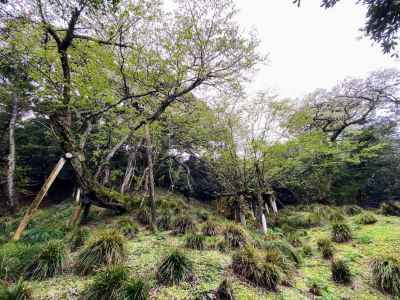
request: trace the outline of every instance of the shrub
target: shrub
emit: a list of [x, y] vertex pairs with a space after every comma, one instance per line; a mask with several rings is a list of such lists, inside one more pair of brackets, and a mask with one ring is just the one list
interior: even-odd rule
[[278, 250], [289, 259], [295, 263], [295, 264], [299, 264], [301, 260], [295, 249], [287, 242], [283, 240], [270, 240], [264, 242], [261, 247], [266, 250], [268, 251], [274, 249]]
[[263, 258], [252, 248], [248, 246], [238, 252], [233, 256], [232, 263], [232, 268], [235, 274], [246, 279], [255, 285], [261, 287], [271, 290], [276, 290], [277, 285], [280, 281], [280, 273], [277, 266], [271, 263], [263, 261]]
[[140, 209], [137, 214], [137, 219], [141, 225], [147, 226], [151, 224], [152, 218], [150, 210], [146, 207]]
[[63, 239], [65, 235], [64, 231], [60, 229], [54, 228], [34, 228], [26, 231], [25, 232], [22, 237], [22, 240], [26, 242], [33, 243], [41, 243], [56, 239]]
[[238, 225], [230, 224], [225, 228], [224, 233], [223, 231], [225, 240], [231, 248], [238, 248], [244, 246], [247, 242], [247, 235], [243, 228]]
[[382, 214], [389, 216], [400, 216], [400, 207], [397, 203], [391, 202], [383, 202], [381, 206], [381, 210]]
[[174, 224], [174, 233], [177, 234], [183, 234], [195, 230], [195, 225], [191, 217], [187, 216], [181, 216], [177, 218]]
[[293, 266], [291, 262], [281, 251], [276, 248], [274, 248], [267, 250], [264, 254], [264, 261], [269, 264], [275, 265], [276, 267], [280, 269], [281, 272], [287, 275], [291, 274], [293, 270]]
[[70, 238], [69, 241], [70, 250], [73, 252], [82, 247], [88, 238], [89, 236], [89, 230], [86, 228], [85, 228], [78, 227], [73, 230]]
[[37, 279], [39, 280], [52, 277], [58, 274], [62, 273], [65, 263], [66, 255], [66, 251], [65, 244], [61, 241], [57, 240], [53, 240], [48, 242], [40, 251], [37, 255], [34, 256], [31, 262], [27, 267], [25, 271], [26, 277], [32, 279]]
[[233, 300], [235, 299], [232, 287], [229, 281], [225, 279], [224, 279], [220, 285], [219, 286], [215, 293], [215, 296], [216, 300]]
[[167, 256], [162, 262], [158, 269], [157, 276], [159, 283], [168, 285], [172, 284], [176, 284], [189, 279], [192, 274], [193, 266], [192, 268], [192, 263], [185, 254], [177, 250], [175, 250]]
[[104, 270], [97, 274], [94, 278], [93, 283], [88, 286], [84, 292], [82, 299], [87, 300], [97, 299], [100, 300], [116, 300], [123, 299], [123, 290], [124, 284], [128, 278], [128, 273], [127, 269], [119, 265], [114, 265], [108, 267]]
[[203, 226], [202, 231], [205, 236], [216, 236], [218, 233], [219, 229], [217, 224], [210, 222], [208, 222]]
[[302, 253], [304, 257], [311, 257], [313, 253], [312, 254], [312, 250], [311, 246], [307, 245], [304, 245], [302, 249]]
[[149, 299], [149, 287], [143, 280], [139, 279], [135, 279], [133, 280], [131, 279], [126, 282], [123, 289], [123, 299], [126, 300], [145, 300]]
[[349, 241], [352, 239], [352, 235], [351, 230], [349, 226], [343, 223], [334, 223], [332, 226], [331, 236], [333, 241], [340, 243]]
[[334, 248], [331, 241], [329, 239], [323, 238], [324, 239], [319, 239], [317, 242], [318, 249], [320, 250], [323, 258], [328, 259], [333, 258]]
[[5, 286], [0, 283], [0, 299], [3, 300], [28, 300], [32, 299], [31, 292], [31, 291], [26, 285], [23, 281], [19, 280], [14, 286], [8, 287]]
[[84, 275], [90, 273], [94, 268], [102, 266], [107, 265], [117, 264], [123, 262], [126, 256], [123, 238], [119, 232], [115, 230], [107, 230], [100, 232], [96, 238], [86, 246], [79, 255], [76, 267], [78, 273]]
[[348, 206], [344, 206], [343, 210], [345, 214], [347, 214], [349, 216], [353, 216], [361, 213], [362, 211], [362, 210], [359, 206], [355, 205], [346, 205]]
[[332, 278], [334, 282], [346, 284], [351, 282], [351, 277], [352, 277], [350, 269], [347, 263], [343, 260], [332, 260], [331, 264], [331, 268]]
[[193, 249], [200, 250], [204, 250], [205, 246], [205, 236], [197, 234], [190, 234], [186, 239], [186, 247]]
[[116, 225], [119, 230], [126, 238], [131, 239], [135, 237], [139, 230], [137, 224], [132, 221], [132, 220], [128, 218], [124, 218], [120, 220], [119, 220]]
[[372, 261], [371, 266], [372, 275], [372, 279], [376, 287], [381, 290], [395, 296], [400, 296], [400, 261], [393, 257], [383, 257], [381, 258], [377, 258]]
[[370, 213], [365, 213], [361, 215], [356, 219], [356, 223], [359, 224], [367, 225], [369, 224], [373, 224], [377, 222], [377, 219], [374, 214]]
[[163, 230], [171, 230], [173, 226], [172, 219], [170, 215], [171, 214], [166, 213], [157, 218], [157, 225], [158, 229]]

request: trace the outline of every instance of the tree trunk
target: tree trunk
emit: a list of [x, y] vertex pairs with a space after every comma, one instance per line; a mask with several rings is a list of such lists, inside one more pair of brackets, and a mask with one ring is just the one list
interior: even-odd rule
[[148, 172], [148, 180], [150, 196], [152, 224], [151, 224], [153, 229], [155, 230], [156, 228], [156, 204], [155, 191], [154, 176], [153, 171], [152, 150], [151, 139], [150, 137], [149, 126], [147, 123], [145, 127], [146, 149], [147, 154]]
[[52, 171], [50, 175], [46, 180], [39, 193], [38, 193], [28, 209], [28, 210], [21, 221], [13, 237], [13, 240], [19, 240], [23, 232], [27, 226], [40, 205], [43, 199], [57, 176], [63, 167], [66, 161], [64, 157], [61, 157], [60, 159]]
[[275, 198], [273, 194], [271, 194], [270, 198], [270, 202], [272, 209], [275, 214], [279, 213], [278, 212], [277, 206]]
[[7, 186], [8, 202], [8, 206], [11, 212], [14, 213], [16, 209], [17, 203], [15, 187], [15, 170], [16, 166], [15, 157], [15, 130], [18, 112], [18, 98], [14, 95], [11, 116], [9, 124], [9, 154], [8, 158], [7, 179]]
[[128, 160], [126, 170], [123, 181], [121, 185], [120, 192], [123, 194], [130, 191], [131, 187], [132, 179], [134, 175], [135, 171], [136, 163], [136, 146], [134, 149], [130, 151], [128, 158]]
[[244, 196], [242, 193], [239, 197], [239, 204], [238, 209], [239, 207], [239, 213], [240, 223], [244, 226], [248, 225], [246, 223], [246, 218], [244, 212], [243, 205], [244, 207]]
[[263, 210], [263, 202], [264, 202], [262, 194], [260, 190], [257, 193], [257, 221], [259, 228], [259, 230], [263, 232], [264, 231], [264, 227], [262, 222]]
[[267, 233], [267, 227], [266, 218], [264, 213], [263, 211], [261, 218], [262, 229], [262, 233], [266, 235]]

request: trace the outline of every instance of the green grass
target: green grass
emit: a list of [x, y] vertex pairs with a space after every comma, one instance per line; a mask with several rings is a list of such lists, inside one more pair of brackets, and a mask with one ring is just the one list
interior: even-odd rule
[[[268, 260], [277, 259], [283, 263], [280, 273], [284, 279], [283, 269], [288, 261], [292, 267], [289, 286], [282, 284], [278, 285], [276, 293], [258, 288], [234, 275], [231, 268], [232, 258], [236, 250], [228, 247], [224, 253], [218, 250], [217, 245], [225, 240], [223, 231], [232, 222], [215, 215], [215, 209], [208, 210], [206, 205], [194, 204], [185, 208], [182, 198], [169, 193], [160, 194], [160, 204], [172, 210], [177, 209], [194, 218], [199, 226], [195, 234], [200, 234], [207, 223], [201, 224], [197, 213], [207, 211], [209, 222], [218, 226], [219, 230], [216, 235], [206, 237], [206, 246], [203, 251], [185, 248], [187, 235], [175, 235], [168, 231], [160, 231], [155, 234], [144, 226], [139, 226], [133, 238], [124, 239], [125, 255], [123, 264], [129, 271], [129, 278], [133, 280], [142, 278], [149, 288], [151, 297], [160, 300], [184, 300], [208, 291], [216, 291], [221, 283], [226, 279], [230, 282], [236, 300], [293, 299], [310, 299], [312, 295], [309, 291], [313, 284], [317, 285], [321, 293], [320, 299], [339, 299], [343, 298], [367, 300], [388, 299], [388, 295], [376, 288], [373, 283], [369, 266], [374, 258], [382, 256], [391, 256], [399, 258], [400, 240], [400, 217], [386, 216], [373, 212], [378, 221], [369, 225], [357, 225], [356, 220], [360, 215], [345, 215], [345, 222], [350, 226], [353, 237], [352, 241], [345, 243], [335, 243], [334, 259], [345, 260], [352, 273], [352, 285], [335, 283], [332, 279], [331, 261], [322, 258], [316, 242], [322, 238], [331, 239], [331, 224], [325, 217], [320, 225], [307, 228], [304, 233], [297, 228], [293, 228], [304, 246], [296, 249], [285, 239], [286, 235], [278, 230], [269, 230], [267, 239], [250, 228], [246, 228], [247, 238], [252, 245], [256, 242], [259, 251], [265, 252], [271, 249], [280, 249], [286, 261], [272, 253]], [[135, 220], [135, 210], [131, 215], [113, 216], [100, 209], [93, 208], [93, 218], [89, 224], [91, 238], [79, 251], [67, 254], [70, 261], [62, 274], [39, 281], [30, 281], [26, 283], [33, 293], [33, 299], [72, 299], [83, 293], [92, 283], [102, 269], [83, 277], [75, 273], [70, 265], [75, 263], [80, 253], [106, 228], [117, 228], [128, 218]], [[160, 285], [157, 281], [157, 271], [164, 258], [176, 249], [183, 251], [192, 264], [193, 278], [173, 285]], [[13, 253], [4, 257], [8, 271], [8, 280], [18, 281], [21, 269], [18, 262], [30, 257], [29, 248], [43, 245], [37, 242], [33, 247], [21, 242], [0, 245], [0, 261], [2, 253]], [[29, 229], [50, 227], [61, 228], [71, 216], [74, 209], [72, 205], [63, 204], [57, 206], [39, 210], [37, 217]], [[299, 211], [291, 207], [282, 211], [282, 215], [293, 218], [297, 215], [308, 216], [310, 211], [322, 214], [329, 210], [338, 211], [334, 208], [326, 207], [315, 209], [311, 207], [306, 211]], [[18, 219], [7, 221], [6, 236], [16, 227]], [[303, 255], [303, 247], [311, 249], [312, 256]], [[64, 240], [67, 246], [69, 241], [69, 232]]]

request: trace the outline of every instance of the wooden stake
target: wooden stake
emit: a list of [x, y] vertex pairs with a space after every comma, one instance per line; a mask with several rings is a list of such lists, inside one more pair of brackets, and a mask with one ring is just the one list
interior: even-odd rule
[[[52, 171], [50, 175], [46, 180], [40, 191], [36, 196], [20, 223], [12, 239], [15, 240], [19, 240], [23, 232], [27, 226], [40, 205], [43, 199], [46, 195], [49, 189], [66, 162], [66, 159], [62, 156]], [[69, 155], [65, 157], [69, 158]]]

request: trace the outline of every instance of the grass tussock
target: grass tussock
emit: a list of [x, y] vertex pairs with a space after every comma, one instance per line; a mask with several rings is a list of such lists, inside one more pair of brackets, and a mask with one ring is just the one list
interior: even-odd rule
[[69, 244], [70, 250], [73, 252], [81, 248], [88, 239], [90, 234], [89, 235], [89, 231], [87, 228], [77, 227], [71, 232], [71, 235], [68, 242]]
[[126, 254], [123, 237], [118, 231], [114, 230], [106, 230], [99, 233], [96, 238], [89, 243], [81, 252], [77, 258], [76, 269], [79, 274], [84, 275], [88, 274], [98, 267], [121, 263], [125, 260]]
[[304, 245], [302, 248], [301, 252], [304, 257], [310, 257], [314, 254], [313, 253], [312, 249], [310, 245]]
[[141, 279], [129, 279], [124, 285], [123, 292], [124, 300], [145, 300], [149, 299], [149, 292], [150, 290], [148, 285]]
[[26, 283], [20, 280], [15, 285], [8, 287], [4, 284], [4, 285], [0, 283], [0, 299], [3, 300], [29, 300], [33, 299], [32, 296], [31, 290], [27, 287]]
[[363, 213], [365, 214], [361, 214], [356, 220], [357, 225], [358, 224], [367, 225], [374, 224], [378, 221], [374, 214], [370, 213]]
[[333, 210], [332, 210], [328, 217], [329, 221], [333, 223], [337, 223], [342, 222], [345, 220], [345, 217], [339, 210], [335, 209]]
[[395, 296], [400, 296], [400, 261], [393, 257], [383, 257], [381, 258], [377, 258], [372, 261], [371, 266], [372, 279], [376, 287], [380, 290]]
[[157, 218], [156, 222], [157, 226], [158, 229], [161, 230], [165, 231], [166, 230], [171, 230], [173, 227], [173, 222], [170, 214], [169, 213], [165, 213], [163, 214]]
[[235, 254], [232, 259], [232, 266], [233, 272], [241, 278], [245, 279], [254, 285], [260, 287], [270, 290], [276, 290], [281, 278], [280, 272], [278, 267], [274, 264], [264, 260], [264, 258], [253, 248], [246, 246]]
[[343, 211], [346, 215], [350, 216], [354, 216], [359, 214], [362, 213], [362, 208], [356, 205], [347, 205], [343, 207]]
[[224, 279], [219, 286], [215, 293], [215, 299], [218, 300], [235, 300], [235, 298], [233, 290], [230, 282], [226, 279]]
[[196, 234], [190, 234], [186, 239], [186, 247], [191, 249], [200, 250], [204, 250], [205, 248], [205, 237], [204, 235]]
[[392, 202], [383, 202], [381, 206], [381, 210], [382, 214], [389, 216], [400, 216], [400, 205], [396, 203]]
[[296, 250], [287, 241], [283, 240], [270, 240], [263, 243], [262, 242], [261, 248], [267, 251], [270, 251], [275, 249], [279, 251], [284, 255], [291, 261], [297, 265], [301, 263], [301, 259]]
[[122, 233], [124, 237], [128, 239], [132, 239], [136, 236], [139, 231], [139, 229], [136, 223], [132, 220], [129, 218], [124, 218], [120, 220], [119, 220], [116, 225], [117, 229]]
[[321, 252], [323, 258], [326, 259], [331, 259], [333, 256], [334, 252], [334, 248], [332, 243], [329, 239], [325, 238], [322, 238], [317, 241], [318, 250]]
[[26, 231], [24, 233], [22, 237], [22, 241], [29, 243], [43, 243], [47, 242], [51, 240], [59, 239], [63, 239], [65, 235], [65, 233], [62, 229], [56, 228], [52, 228], [40, 227], [38, 228], [33, 228]]
[[216, 223], [210, 222], [206, 222], [208, 223], [205, 223], [202, 229], [202, 233], [206, 236], [214, 236], [218, 235], [219, 231], [219, 227]]
[[172, 285], [180, 283], [180, 282], [189, 280], [193, 273], [193, 265], [190, 259], [182, 252], [178, 250], [174, 250], [174, 251], [164, 258], [158, 269], [157, 276], [158, 282], [165, 285]]
[[351, 282], [352, 276], [350, 269], [350, 268], [347, 263], [343, 260], [332, 260], [331, 265], [332, 280], [335, 282], [343, 284], [347, 284]]
[[225, 241], [226, 241], [230, 248], [239, 248], [244, 246], [247, 242], [248, 238], [247, 239], [247, 234], [243, 228], [239, 225], [233, 224], [227, 225], [223, 232]]
[[64, 268], [66, 257], [66, 248], [64, 242], [59, 240], [53, 240], [55, 241], [50, 241], [45, 245], [41, 249], [32, 259], [32, 260], [27, 266], [25, 272], [25, 276], [30, 279], [38, 280], [42, 280], [48, 278], [53, 277], [62, 273]]
[[343, 223], [335, 223], [332, 225], [331, 232], [331, 236], [332, 240], [338, 243], [341, 243], [350, 241], [352, 238], [352, 233], [350, 228], [347, 224]]
[[195, 229], [195, 224], [193, 220], [190, 216], [180, 216], [175, 220], [174, 227], [174, 234], [184, 234], [188, 232], [193, 232]]
[[150, 208], [145, 207], [140, 209], [139, 210], [136, 216], [139, 223], [144, 226], [148, 226], [151, 225], [152, 219], [151, 213], [149, 209]]

